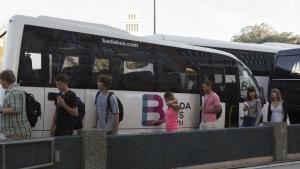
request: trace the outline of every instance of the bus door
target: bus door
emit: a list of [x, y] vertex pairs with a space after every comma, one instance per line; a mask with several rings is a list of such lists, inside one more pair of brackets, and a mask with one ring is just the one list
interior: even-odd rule
[[[218, 128], [224, 128], [225, 126], [225, 102], [226, 104], [225, 97], [225, 71], [223, 67], [209, 66], [202, 66], [200, 69], [200, 84], [201, 84], [206, 80], [210, 80], [213, 84], [213, 91], [219, 95], [221, 101], [222, 107], [222, 112], [218, 118], [217, 127]], [[204, 96], [203, 92], [200, 96]]]
[[239, 94], [240, 96], [239, 87], [238, 71], [237, 67], [225, 67], [225, 88], [226, 86], [225, 94], [226, 106], [225, 104], [226, 109], [225, 118], [225, 127], [238, 127], [239, 125]]

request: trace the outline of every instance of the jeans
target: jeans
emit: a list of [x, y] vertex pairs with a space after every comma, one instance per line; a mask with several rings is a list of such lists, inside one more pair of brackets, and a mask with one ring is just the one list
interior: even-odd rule
[[255, 126], [256, 120], [256, 118], [248, 116], [244, 116], [242, 127], [250, 127]]

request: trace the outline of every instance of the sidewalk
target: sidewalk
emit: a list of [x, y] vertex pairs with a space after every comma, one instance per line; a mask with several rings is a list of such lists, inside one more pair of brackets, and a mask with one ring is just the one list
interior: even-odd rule
[[[291, 162], [281, 163], [265, 165], [252, 167], [245, 167], [240, 169], [300, 169], [300, 161], [294, 161], [296, 162]], [[218, 169], [223, 168], [223, 167], [216, 165], [204, 165], [200, 166], [193, 166], [187, 167], [175, 168], [178, 169], [209, 169]]]
[[253, 167], [242, 168], [245, 169], [272, 169], [270, 168], [275, 169], [300, 169], [300, 161], [296, 161], [294, 162], [280, 163], [276, 164], [268, 165]]

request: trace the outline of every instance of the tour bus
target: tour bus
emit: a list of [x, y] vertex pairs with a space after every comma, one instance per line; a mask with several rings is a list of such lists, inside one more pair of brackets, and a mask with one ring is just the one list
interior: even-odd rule
[[285, 44], [271, 43], [261, 44], [245, 43], [213, 40], [202, 38], [184, 37], [169, 35], [155, 35], [154, 37], [168, 41], [183, 43], [190, 45], [192, 45], [211, 48], [224, 51], [232, 54], [242, 61], [251, 71], [255, 77], [257, 81], [259, 86], [260, 86], [266, 91], [267, 91], [270, 74], [274, 63], [274, 57], [279, 50], [286, 49], [294, 47], [295, 46]]
[[300, 94], [300, 48], [297, 49], [283, 50], [277, 53], [275, 62], [270, 81], [270, 89], [274, 88], [278, 88], [281, 92], [284, 100], [287, 106], [288, 115], [290, 120], [291, 125], [292, 124], [299, 124], [300, 122], [300, 98], [299, 100]]
[[[53, 92], [58, 92], [53, 82], [53, 78], [60, 73], [64, 73], [70, 75], [70, 86], [85, 103], [86, 107], [86, 113], [84, 121], [84, 128], [92, 128], [95, 120], [95, 96], [97, 92], [96, 82], [98, 74], [110, 74], [113, 78], [112, 89], [124, 105], [124, 118], [120, 125], [120, 133], [135, 133], [160, 132], [165, 130], [164, 124], [154, 127], [152, 121], [164, 118], [164, 111], [166, 107], [163, 98], [164, 91], [173, 91], [179, 102], [181, 109], [178, 116], [178, 122], [182, 130], [190, 130], [198, 128], [201, 119], [200, 110], [202, 99], [201, 83], [205, 80], [211, 80], [214, 85], [213, 89], [220, 97], [222, 105], [222, 114], [218, 119], [217, 128], [241, 126], [243, 114], [243, 102], [246, 97], [247, 87], [252, 86], [258, 90], [257, 82], [249, 69], [241, 61], [231, 54], [223, 51], [149, 38], [133, 36], [121, 30], [103, 25], [41, 16], [39, 17], [15, 16], [10, 19], [6, 29], [1, 30], [0, 43], [5, 52], [0, 54], [2, 69], [12, 69], [17, 77], [17, 81], [28, 93], [32, 93], [41, 104], [42, 114], [33, 130], [33, 136], [49, 136], [52, 122], [52, 118], [55, 107], [53, 101], [48, 100], [48, 93]], [[2, 98], [4, 93], [2, 90]]]

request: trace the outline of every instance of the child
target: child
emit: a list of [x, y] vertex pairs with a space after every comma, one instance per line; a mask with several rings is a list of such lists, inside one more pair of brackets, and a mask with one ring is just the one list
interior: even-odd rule
[[164, 98], [165, 102], [168, 106], [168, 108], [166, 112], [165, 113], [165, 119], [156, 121], [155, 120], [154, 124], [160, 124], [164, 122], [166, 123], [166, 128], [167, 132], [170, 132], [179, 131], [179, 127], [177, 122], [178, 114], [180, 107], [178, 103], [176, 98], [174, 97], [173, 93], [169, 92], [167, 92], [164, 94]]

